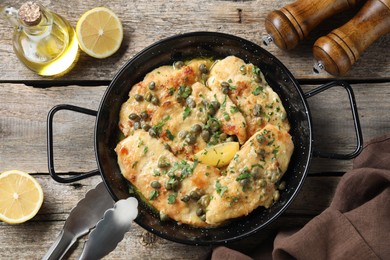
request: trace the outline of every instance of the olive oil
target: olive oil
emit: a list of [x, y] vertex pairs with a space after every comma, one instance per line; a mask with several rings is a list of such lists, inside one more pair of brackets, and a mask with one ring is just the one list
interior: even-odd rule
[[18, 58], [30, 69], [40, 75], [45, 76], [60, 76], [71, 70], [78, 58], [79, 50], [77, 38], [73, 27], [61, 16], [46, 9], [42, 6], [31, 2], [22, 5], [17, 14], [15, 9], [11, 7], [5, 8], [5, 12], [11, 22], [15, 25], [15, 29], [13, 39], [13, 48]]

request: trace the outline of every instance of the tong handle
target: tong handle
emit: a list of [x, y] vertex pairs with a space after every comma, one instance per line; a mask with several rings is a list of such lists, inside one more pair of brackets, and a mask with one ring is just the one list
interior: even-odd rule
[[77, 238], [76, 236], [70, 233], [63, 230], [62, 230], [60, 234], [42, 259], [43, 260], [55, 260], [62, 259], [64, 255], [72, 245], [76, 242]]
[[390, 32], [390, 0], [369, 0], [355, 16], [348, 22], [339, 28], [335, 29], [327, 35], [320, 38], [314, 43], [313, 50], [313, 54], [318, 63], [329, 73], [335, 75], [344, 75], [358, 59], [365, 49], [381, 36]]
[[[265, 21], [265, 27], [267, 32], [272, 38], [272, 40], [279, 48], [287, 50], [293, 49], [302, 40], [321, 22], [335, 14], [356, 6], [364, 0], [319, 0], [315, 1], [309, 0], [299, 0], [285, 6], [279, 10], [272, 11], [267, 17]], [[266, 41], [263, 43], [267, 44]]]

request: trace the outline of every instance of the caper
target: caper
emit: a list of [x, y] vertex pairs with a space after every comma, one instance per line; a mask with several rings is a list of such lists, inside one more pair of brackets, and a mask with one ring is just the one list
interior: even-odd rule
[[172, 190], [172, 184], [171, 183], [167, 181], [164, 186], [167, 190]]
[[193, 133], [189, 133], [189, 135], [188, 133], [185, 139], [185, 142], [190, 145], [192, 145], [196, 143], [196, 137]]
[[263, 159], [264, 159], [266, 155], [266, 151], [263, 149], [259, 149], [257, 152], [258, 155]]
[[156, 86], [155, 82], [153, 81], [152, 81], [148, 84], [148, 88], [151, 90], [154, 90]]
[[257, 104], [254, 106], [253, 113], [253, 115], [257, 117], [261, 116], [262, 109], [261, 105]]
[[147, 92], [145, 96], [145, 100], [149, 102], [151, 101], [153, 95], [149, 92]]
[[195, 108], [196, 106], [196, 104], [194, 100], [190, 97], [189, 96], [186, 100], [186, 104], [191, 108]]
[[187, 136], [188, 132], [189, 131], [183, 130], [181, 131], [180, 131], [178, 135], [179, 139], [183, 139]]
[[265, 179], [260, 179], [258, 182], [260, 187], [263, 188], [265, 188], [267, 185], [267, 183]]
[[222, 142], [224, 142], [227, 138], [227, 134], [225, 133], [221, 133], [219, 137], [219, 141]]
[[261, 79], [260, 75], [256, 75], [255, 74], [254, 79], [256, 83], [261, 83], [262, 81], [262, 77]]
[[171, 166], [171, 165], [168, 160], [167, 160], [165, 156], [161, 156], [158, 161], [158, 167], [161, 168], [167, 168]]
[[178, 180], [174, 180], [172, 183], [172, 188], [175, 192], [176, 191], [179, 189], [180, 183]]
[[190, 196], [189, 195], [185, 195], [181, 197], [181, 201], [186, 202], [188, 202], [190, 200]]
[[178, 103], [182, 103], [186, 100], [178, 93], [176, 96], [176, 100]]
[[151, 102], [152, 104], [157, 106], [159, 104], [159, 100], [157, 96], [153, 95], [151, 99]]
[[151, 127], [149, 124], [142, 122], [141, 125], [143, 130], [145, 131], [149, 131]]
[[229, 88], [230, 86], [230, 84], [228, 82], [224, 81], [222, 82], [221, 83], [221, 87], [225, 87]]
[[160, 220], [163, 221], [168, 221], [170, 219], [169, 216], [162, 211], [159, 212], [160, 218]]
[[254, 179], [258, 179], [258, 178], [260, 175], [260, 168], [259, 166], [255, 166], [253, 167], [252, 167], [251, 171], [251, 175], [252, 175]]
[[159, 181], [155, 181], [151, 182], [151, 187], [157, 189], [158, 189], [162, 186], [161, 185]]
[[140, 122], [134, 122], [134, 129], [137, 130], [141, 128], [141, 126]]
[[197, 208], [196, 212], [197, 216], [202, 216], [204, 214], [204, 210], [201, 208]]
[[155, 129], [152, 127], [148, 130], [149, 135], [152, 137], [157, 137], [157, 133]]
[[225, 112], [223, 116], [225, 117], [223, 118], [227, 121], [230, 121], [231, 118], [230, 118], [229, 114]]
[[198, 124], [194, 124], [191, 128], [191, 132], [195, 134], [199, 134], [202, 130], [202, 127]]
[[264, 142], [266, 138], [264, 137], [265, 136], [260, 134], [256, 136], [256, 139], [260, 144]]
[[164, 143], [164, 148], [169, 151], [172, 152], [172, 149], [170, 145], [166, 143]]
[[206, 214], [202, 214], [204, 215], [200, 216], [200, 218], [202, 221], [206, 221]]
[[148, 113], [146, 111], [142, 111], [140, 114], [140, 118], [144, 120], [147, 120], [148, 118]]
[[190, 195], [189, 195], [192, 200], [196, 200], [196, 201], [200, 199], [201, 196], [199, 192], [200, 191], [194, 190], [190, 192]]
[[139, 117], [136, 113], [132, 113], [129, 115], [129, 119], [136, 122], [140, 121], [140, 115]]
[[275, 190], [273, 194], [273, 198], [274, 202], [277, 202], [280, 198], [280, 194], [279, 190]]
[[245, 187], [249, 185], [250, 181], [247, 177], [246, 179], [243, 179], [239, 181], [240, 185], [243, 187]]
[[208, 206], [210, 202], [210, 196], [208, 195], [203, 195], [198, 201], [197, 203], [203, 207], [204, 207], [204, 208]]
[[246, 71], [246, 67], [247, 66], [243, 65], [241, 66], [240, 67], [240, 71], [244, 76], [246, 74], [247, 70]]
[[209, 141], [209, 144], [212, 145], [216, 145], [218, 142], [218, 140], [216, 136], [214, 135], [212, 136], [211, 137]]
[[220, 125], [218, 121], [213, 120], [210, 125], [210, 128], [212, 132], [216, 132], [220, 129]]
[[287, 182], [283, 181], [278, 185], [278, 189], [280, 190], [284, 190], [286, 187], [286, 183]]
[[220, 108], [220, 103], [219, 102], [215, 100], [216, 101], [212, 101], [210, 104], [217, 110]]
[[135, 97], [135, 100], [139, 102], [143, 101], [143, 96], [139, 94], [135, 94], [134, 99]]
[[223, 94], [228, 94], [229, 92], [229, 87], [222, 87], [221, 90]]
[[206, 65], [202, 63], [202, 64], [199, 65], [199, 69], [201, 73], [207, 73], [207, 69]]
[[179, 69], [183, 67], [184, 66], [184, 62], [182, 61], [176, 61], [173, 65], [175, 69]]
[[280, 172], [279, 171], [275, 171], [272, 173], [271, 180], [269, 180], [273, 183], [275, 183], [279, 180], [280, 176]]
[[210, 134], [208, 130], [204, 130], [201, 132], [201, 136], [205, 142], [208, 142], [210, 139]]
[[207, 110], [208, 115], [213, 116], [214, 114], [215, 116], [216, 110], [213, 106], [209, 106]]
[[285, 120], [287, 117], [287, 116], [286, 112], [282, 111], [280, 114], [280, 116], [281, 120]]

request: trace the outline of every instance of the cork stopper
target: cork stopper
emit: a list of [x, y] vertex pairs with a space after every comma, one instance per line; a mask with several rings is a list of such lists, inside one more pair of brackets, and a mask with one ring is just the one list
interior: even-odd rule
[[37, 3], [30, 1], [25, 3], [20, 7], [18, 14], [21, 20], [26, 24], [30, 26], [38, 25], [41, 19], [41, 12], [40, 7]]

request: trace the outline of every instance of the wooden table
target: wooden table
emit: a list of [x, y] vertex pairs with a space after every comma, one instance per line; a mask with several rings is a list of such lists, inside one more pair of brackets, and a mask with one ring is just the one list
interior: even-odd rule
[[[48, 175], [46, 145], [46, 119], [48, 111], [57, 104], [67, 103], [96, 110], [109, 82], [122, 65], [145, 47], [165, 37], [192, 31], [213, 31], [229, 33], [242, 37], [261, 45], [264, 32], [264, 19], [270, 11], [280, 8], [292, 0], [222, 1], [145, 0], [125, 1], [114, 0], [106, 1], [53, 1], [43, 0], [41, 4], [65, 16], [74, 26], [82, 13], [96, 6], [102, 5], [110, 8], [116, 12], [123, 22], [124, 38], [121, 48], [114, 56], [99, 61], [82, 53], [72, 72], [60, 78], [45, 78], [35, 75], [18, 61], [11, 47], [12, 31], [4, 19], [0, 22], [0, 172], [18, 169], [31, 173], [43, 187], [45, 196], [43, 207], [31, 221], [20, 225], [10, 225], [0, 222], [0, 259], [39, 259], [44, 255], [61, 230], [70, 211], [89, 189], [93, 188], [102, 180], [98, 176], [69, 185], [57, 183]], [[364, 139], [366, 140], [390, 131], [390, 101], [390, 57], [388, 50], [390, 43], [390, 35], [386, 35], [370, 46], [348, 74], [337, 79], [344, 79], [352, 85], [356, 98]], [[352, 161], [341, 161], [313, 158], [308, 177], [300, 193], [288, 210], [273, 224], [256, 236], [227, 246], [240, 249], [251, 249], [264, 238], [281, 228], [300, 227], [328, 207], [341, 176], [352, 167]], [[316, 149], [325, 149], [337, 152], [347, 152], [354, 149], [355, 138], [347, 96], [345, 90], [333, 89], [308, 100], [314, 127], [314, 142]], [[82, 172], [96, 168], [93, 143], [94, 117], [61, 112], [55, 117], [56, 167], [58, 172]], [[174, 243], [155, 236], [135, 224], [115, 250], [105, 259], [203, 259], [209, 256], [213, 247], [195, 247]], [[352, 10], [339, 15], [316, 28], [294, 51], [285, 52], [272, 45], [265, 48], [283, 62], [297, 79], [305, 92], [323, 83], [331, 81], [334, 77], [324, 72], [318, 75], [312, 72], [313, 61], [311, 47], [315, 40], [351, 18], [357, 10]], [[72, 259], [78, 258], [86, 236], [66, 256]], [[22, 1], [15, 1], [18, 8]]]

